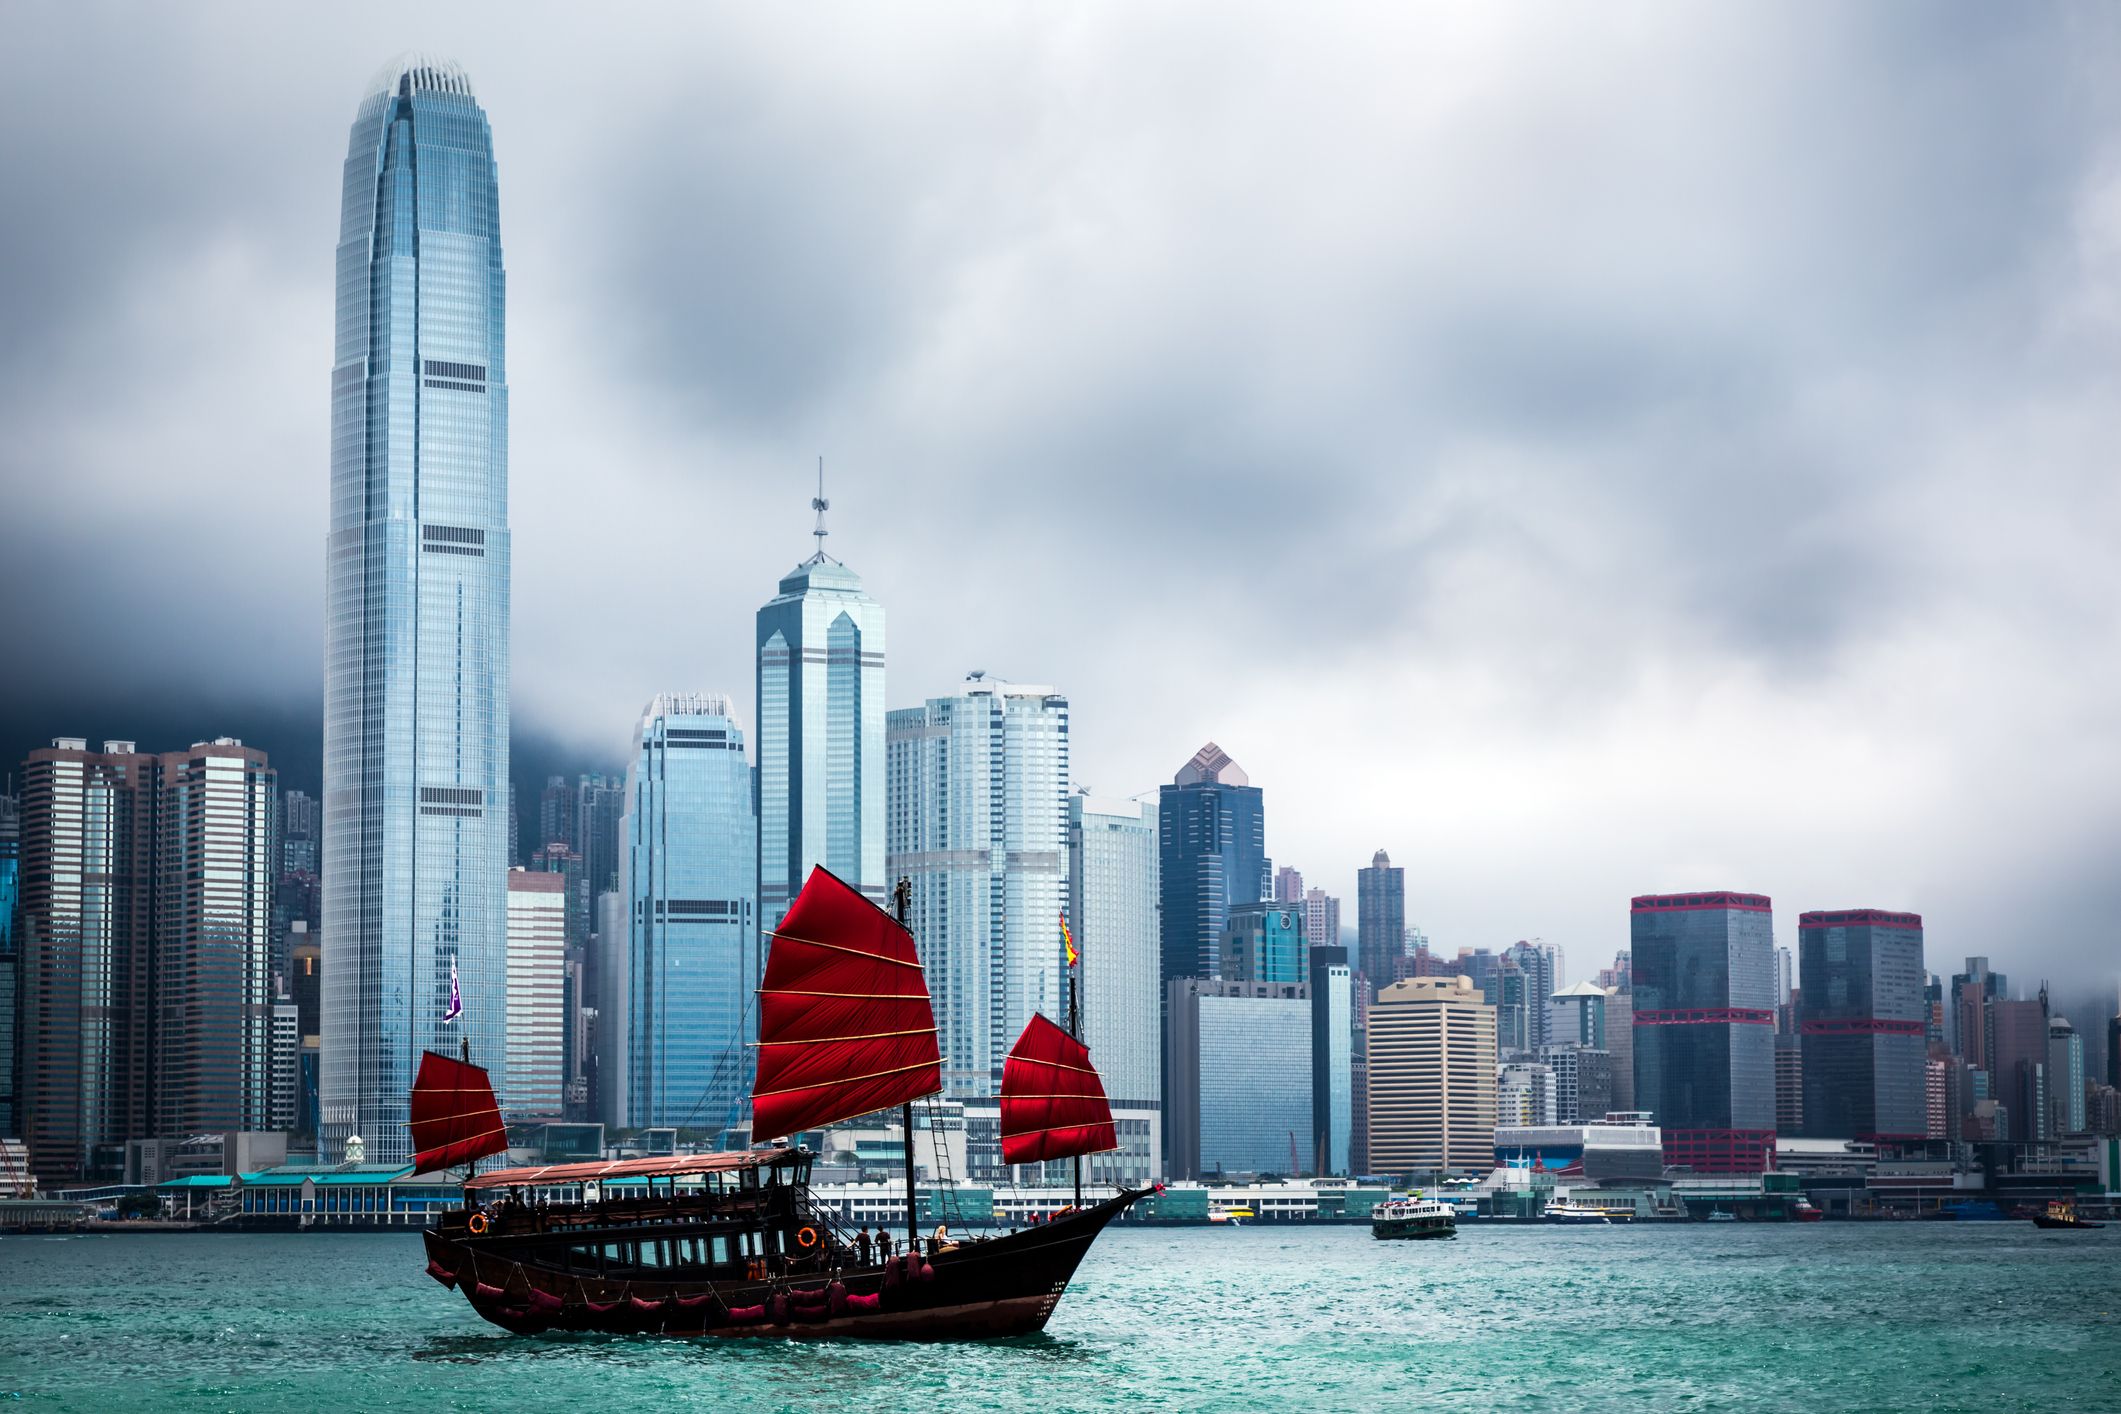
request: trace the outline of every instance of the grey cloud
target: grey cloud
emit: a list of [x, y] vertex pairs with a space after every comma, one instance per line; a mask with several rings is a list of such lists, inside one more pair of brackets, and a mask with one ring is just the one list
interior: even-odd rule
[[[624, 27], [570, 11], [16, 10], [0, 58], [0, 149], [1, 590], [41, 611], [0, 618], [13, 721], [200, 678], [219, 701], [310, 702], [318, 676], [331, 262], [346, 127], [369, 71], [400, 47], [452, 50], [468, 67], [495, 123], [510, 285], [517, 722], [564, 752], [610, 761], [646, 695], [670, 687], [750, 691], [749, 612], [806, 548], [811, 457], [833, 466], [833, 542], [891, 607], [894, 704], [945, 690], [969, 666], [1062, 685], [1075, 698], [1080, 773], [1102, 788], [1146, 788], [1212, 735], [1270, 789], [1273, 853], [1341, 892], [1380, 842], [1429, 882], [1418, 916], [1447, 947], [1545, 930], [1584, 958], [1611, 947], [1614, 902], [1682, 867], [1730, 868], [1734, 885], [1843, 894], [1886, 888], [1974, 933], [2002, 928], [2003, 905], [1965, 882], [1985, 853], [2014, 867], [2110, 828], [2121, 765], [2091, 744], [2116, 705], [2114, 363], [2121, 332], [2115, 18], [2103, 7], [1815, 6], [1630, 12], [1157, 9], [643, 12]], [[2094, 867], [2041, 865], [2047, 956], [2094, 965], [2083, 921], [2112, 915]], [[1932, 793], [1843, 838], [1809, 807], [1827, 775]], [[2062, 728], [2025, 741], [1982, 700], [2005, 682], [2038, 682]]]

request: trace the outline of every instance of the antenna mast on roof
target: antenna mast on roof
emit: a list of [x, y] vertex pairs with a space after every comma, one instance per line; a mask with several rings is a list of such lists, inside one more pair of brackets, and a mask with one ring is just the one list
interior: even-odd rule
[[824, 563], [828, 558], [824, 550], [825, 539], [828, 533], [825, 516], [830, 504], [824, 494], [824, 482], [823, 459], [821, 454], [818, 459], [818, 491], [810, 504], [818, 517], [812, 534], [816, 537], [817, 547], [811, 563]]

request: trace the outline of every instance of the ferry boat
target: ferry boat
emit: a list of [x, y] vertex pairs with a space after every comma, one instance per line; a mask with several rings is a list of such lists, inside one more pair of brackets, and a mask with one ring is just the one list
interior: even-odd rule
[[1613, 1215], [1603, 1208], [1571, 1199], [1562, 1199], [1546, 1204], [1543, 1211], [1546, 1219], [1556, 1223], [1578, 1225], [1611, 1225]]
[[2048, 1203], [2045, 1211], [2034, 1215], [2032, 1221], [2041, 1229], [2065, 1229], [2094, 1230], [2104, 1228], [2104, 1223], [2081, 1218], [2077, 1214], [2073, 1203], [2057, 1200]]
[[[771, 940], [762, 988], [753, 1134], [783, 1141], [741, 1151], [495, 1170], [466, 1176], [463, 1203], [425, 1233], [428, 1276], [463, 1293], [479, 1316], [513, 1333], [591, 1330], [696, 1337], [951, 1339], [1014, 1336], [1042, 1330], [1097, 1234], [1152, 1189], [1126, 1190], [1085, 1206], [1079, 1158], [1119, 1147], [1108, 1102], [1086, 1046], [1044, 1015], [1034, 1016], [1006, 1060], [1000, 1099], [1004, 1163], [1077, 1159], [1076, 1205], [1016, 1233], [952, 1240], [943, 1228], [921, 1241], [912, 1163], [912, 1102], [940, 1092], [940, 1058], [929, 990], [904, 914], [908, 885], [899, 883], [897, 919], [823, 868], [815, 870]], [[814, 1156], [785, 1138], [897, 1106], [905, 1135], [907, 1224], [902, 1238], [851, 1232], [808, 1191]], [[506, 1136], [486, 1071], [463, 1060], [426, 1052], [411, 1096], [411, 1126], [419, 1169], [436, 1171], [506, 1151]]]
[[1453, 1205], [1435, 1200], [1411, 1198], [1390, 1200], [1371, 1208], [1372, 1238], [1383, 1240], [1454, 1238], [1456, 1230], [1456, 1212]]
[[1712, 1223], [1725, 1223], [1737, 1221], [1736, 1215], [1720, 1208], [1714, 1208], [1706, 1217], [1704, 1221]]

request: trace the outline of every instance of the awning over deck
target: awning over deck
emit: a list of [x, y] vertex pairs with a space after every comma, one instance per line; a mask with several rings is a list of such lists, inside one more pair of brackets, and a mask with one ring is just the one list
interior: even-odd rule
[[476, 1175], [464, 1184], [466, 1191], [499, 1187], [523, 1187], [683, 1176], [735, 1171], [786, 1162], [797, 1157], [796, 1151], [785, 1147], [768, 1150], [736, 1151], [612, 1161], [597, 1161], [495, 1170]]

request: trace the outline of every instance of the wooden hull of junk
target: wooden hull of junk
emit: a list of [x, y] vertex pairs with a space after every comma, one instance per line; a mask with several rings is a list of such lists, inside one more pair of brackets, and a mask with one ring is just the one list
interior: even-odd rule
[[469, 1211], [450, 1212], [441, 1227], [425, 1232], [431, 1277], [462, 1290], [479, 1316], [515, 1334], [591, 1331], [685, 1337], [942, 1341], [1017, 1336], [1043, 1329], [1096, 1235], [1148, 1191], [1138, 1189], [1007, 1235], [968, 1240], [909, 1266], [904, 1256], [865, 1267], [829, 1267], [770, 1278], [604, 1264], [602, 1272], [581, 1271], [583, 1249], [638, 1249], [638, 1243], [668, 1244], [666, 1252], [726, 1230], [711, 1223], [679, 1220], [653, 1225], [592, 1226], [569, 1221], [592, 1211], [580, 1205], [522, 1214], [477, 1236], [468, 1229]]

